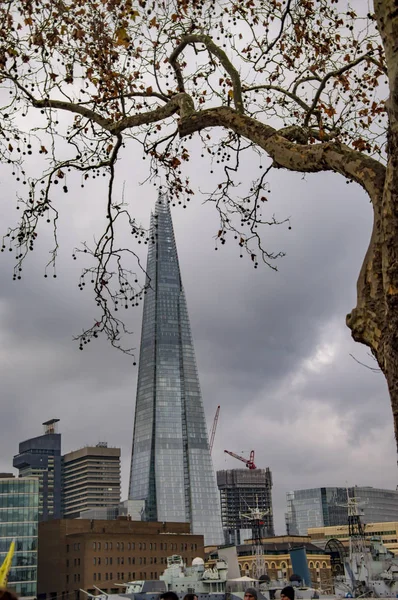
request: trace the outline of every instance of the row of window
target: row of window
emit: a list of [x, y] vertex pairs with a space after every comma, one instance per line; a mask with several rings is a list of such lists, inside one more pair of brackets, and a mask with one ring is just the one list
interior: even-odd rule
[[[147, 565], [146, 557], [128, 557], [117, 557], [115, 564], [120, 565], [128, 564], [129, 565], [142, 564]], [[109, 565], [113, 565], [113, 557], [107, 557], [103, 558], [99, 557], [93, 557], [93, 566], [101, 566], [101, 564]], [[149, 561], [148, 564], [157, 564], [157, 557], [149, 557]], [[167, 564], [167, 557], [159, 557], [159, 564]], [[66, 560], [67, 568], [69, 565], [69, 560]], [[79, 561], [80, 566], [80, 558]]]
[[[286, 562], [281, 562], [279, 566], [278, 564], [277, 566], [275, 562], [268, 563], [266, 560], [265, 564], [265, 568], [273, 570], [278, 569], [287, 569], [287, 565]], [[309, 563], [309, 568], [312, 569], [318, 569], [323, 568], [321, 569], [326, 569], [328, 568], [327, 563], [323, 560], [322, 564], [318, 561], [314, 563], [315, 562], [311, 561]], [[250, 566], [248, 562], [243, 565], [239, 564], [240, 569], [246, 571], [250, 570]]]
[[[160, 542], [160, 550], [178, 550], [178, 543], [172, 543]], [[103, 542], [103, 550], [113, 550], [113, 542]], [[123, 542], [116, 542], [116, 550], [125, 551], [125, 543]], [[140, 542], [136, 544], [138, 550], [146, 550], [147, 546], [146, 542]], [[135, 542], [128, 542], [126, 545], [126, 550], [134, 550], [136, 546]], [[157, 550], [157, 542], [151, 542], [147, 545], [149, 550]], [[101, 550], [101, 542], [93, 542], [93, 550]], [[180, 551], [187, 551], [189, 544], [185, 543], [180, 543]], [[190, 544], [191, 551], [197, 550], [198, 548], [196, 543], [194, 544]], [[74, 550], [80, 550], [80, 543], [76, 543], [78, 544], [74, 544]], [[67, 546], [67, 552], [68, 550], [69, 546]]]
[[[125, 581], [125, 575], [128, 581], [134, 581], [136, 578], [136, 572], [116, 572], [116, 579], [119, 580]], [[149, 575], [151, 579], [157, 579], [159, 574], [156, 572], [147, 573], [141, 572], [137, 572], [137, 577], [141, 580], [146, 579]], [[93, 573], [93, 581], [100, 582], [101, 580], [101, 573]], [[109, 573], [105, 573], [104, 581], [111, 581], [113, 578], [113, 572]]]

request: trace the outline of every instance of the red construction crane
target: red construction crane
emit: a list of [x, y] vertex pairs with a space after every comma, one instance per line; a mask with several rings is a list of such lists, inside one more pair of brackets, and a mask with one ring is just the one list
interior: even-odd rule
[[220, 409], [220, 405], [218, 405], [216, 411], [210, 436], [209, 449], [211, 454], [213, 448], [214, 440], [216, 432], [219, 415]]
[[248, 459], [235, 453], [228, 450], [224, 450], [224, 452], [241, 461], [245, 463], [247, 468], [251, 470], [257, 469], [256, 468], [256, 466], [254, 462], [254, 454], [255, 456], [254, 450], [251, 450], [250, 454], [250, 458]]

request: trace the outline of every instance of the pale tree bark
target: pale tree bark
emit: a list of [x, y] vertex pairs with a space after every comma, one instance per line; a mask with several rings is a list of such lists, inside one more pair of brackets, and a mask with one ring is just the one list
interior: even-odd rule
[[396, 438], [398, 441], [398, 5], [396, 0], [375, 0], [374, 7], [380, 33], [385, 51], [390, 91], [387, 106], [389, 120], [388, 141], [388, 158], [385, 183], [381, 205], [375, 224], [376, 234], [376, 243], [373, 251], [374, 259], [377, 263], [377, 269], [369, 283], [377, 292], [376, 312], [378, 321], [377, 338], [371, 347], [387, 380], [391, 401]]

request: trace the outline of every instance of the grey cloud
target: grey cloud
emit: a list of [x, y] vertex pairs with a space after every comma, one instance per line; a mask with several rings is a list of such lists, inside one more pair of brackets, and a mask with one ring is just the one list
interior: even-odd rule
[[[274, 503], [278, 532], [282, 532], [287, 489], [352, 482], [395, 487], [396, 471], [391, 411], [383, 377], [371, 373], [350, 359], [350, 352], [366, 362], [366, 350], [353, 343], [344, 324], [345, 314], [355, 305], [355, 283], [367, 245], [371, 222], [370, 204], [359, 188], [346, 184], [336, 176], [325, 174], [304, 179], [300, 176], [279, 171], [272, 176], [268, 210], [280, 218], [292, 216], [292, 231], [283, 226], [265, 229], [266, 248], [287, 251], [277, 274], [264, 267], [254, 270], [249, 259], [239, 259], [239, 250], [232, 242], [214, 252], [214, 236], [218, 229], [217, 215], [210, 204], [202, 206], [199, 194], [187, 209], [173, 209], [177, 244], [192, 326], [209, 429], [217, 404], [222, 404], [213, 457], [216, 468], [241, 466], [223, 453], [224, 447], [239, 452], [255, 449], [259, 466], [271, 466], [274, 477]], [[43, 279], [43, 268], [50, 246], [50, 229], [43, 228], [40, 241], [21, 282], [11, 282], [11, 258], [0, 256], [0, 338], [3, 344], [0, 365], [3, 403], [3, 427], [0, 441], [1, 469], [7, 470], [19, 440], [38, 434], [41, 422], [53, 416], [60, 418], [65, 451], [103, 439], [122, 447], [124, 490], [127, 486], [137, 371], [130, 358], [114, 350], [101, 340], [80, 353], [71, 337], [95, 318], [95, 304], [88, 290], [80, 294], [76, 285], [82, 263], [71, 259], [72, 248], [82, 240], [91, 241], [104, 223], [103, 211], [106, 192], [97, 180], [82, 190], [78, 180], [67, 182], [72, 193], [60, 197], [60, 253], [57, 279]], [[138, 186], [135, 173], [143, 178], [144, 167], [135, 155], [118, 166], [121, 182], [126, 181], [124, 196], [142, 223], [147, 224], [157, 191], [152, 185]], [[133, 342], [139, 348], [141, 309], [125, 313], [131, 327], [136, 332]], [[255, 168], [246, 162], [241, 173], [242, 187], [248, 184]], [[200, 170], [192, 175], [203, 187], [210, 177]], [[14, 217], [13, 211], [2, 205], [2, 222]], [[146, 247], [137, 247], [145, 263]], [[123, 242], [132, 243], [132, 237], [122, 233]], [[116, 192], [122, 197], [122, 184]]]

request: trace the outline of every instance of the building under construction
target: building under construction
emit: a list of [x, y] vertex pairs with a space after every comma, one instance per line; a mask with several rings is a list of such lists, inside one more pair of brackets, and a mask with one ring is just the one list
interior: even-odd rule
[[242, 469], [222, 470], [217, 472], [217, 484], [220, 491], [222, 522], [226, 543], [241, 544], [246, 539], [252, 538], [253, 522], [249, 520], [247, 516], [251, 509], [259, 509], [263, 515], [261, 537], [269, 537], [274, 536], [274, 529], [272, 509], [272, 475], [269, 468], [263, 469]]

